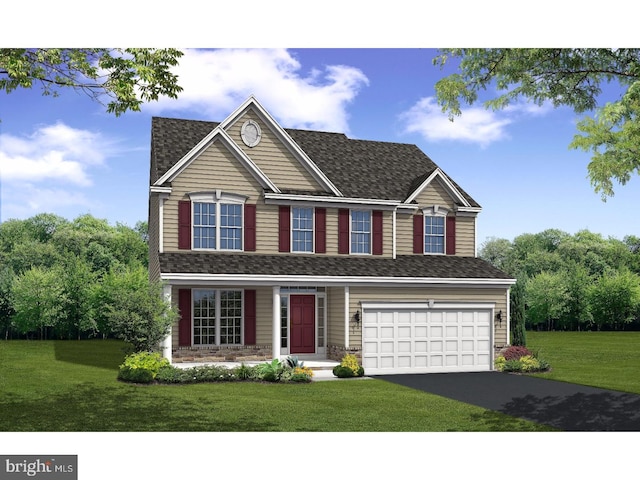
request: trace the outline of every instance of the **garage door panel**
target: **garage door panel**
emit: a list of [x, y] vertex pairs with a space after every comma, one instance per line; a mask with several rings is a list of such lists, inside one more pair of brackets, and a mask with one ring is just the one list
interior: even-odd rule
[[367, 374], [384, 374], [420, 372], [479, 371], [491, 370], [491, 310], [437, 309], [418, 309], [391, 307], [388, 308], [366, 309], [363, 313], [363, 365]]
[[397, 330], [397, 338], [401, 339], [412, 338], [412, 330], [410, 326], [399, 326]]
[[414, 351], [416, 354], [429, 352], [428, 351], [428, 342], [426, 341], [418, 341], [414, 342]]

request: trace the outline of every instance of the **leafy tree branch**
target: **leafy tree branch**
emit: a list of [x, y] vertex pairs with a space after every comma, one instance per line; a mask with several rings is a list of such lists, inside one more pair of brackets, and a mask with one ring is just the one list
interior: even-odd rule
[[8, 94], [19, 88], [39, 87], [44, 95], [58, 96], [61, 89], [68, 88], [82, 92], [92, 99], [106, 106], [107, 111], [118, 116], [129, 110], [138, 112], [143, 103], [157, 100], [163, 95], [174, 99], [183, 90], [178, 84], [178, 76], [171, 72], [171, 68], [177, 65], [182, 52], [175, 49], [158, 49], [138, 48], [118, 49], [95, 48], [91, 49], [0, 49], [0, 88]]

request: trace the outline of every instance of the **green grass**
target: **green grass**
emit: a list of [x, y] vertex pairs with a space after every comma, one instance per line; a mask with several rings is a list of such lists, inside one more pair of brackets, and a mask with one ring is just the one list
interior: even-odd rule
[[390, 432], [493, 431], [548, 431], [546, 427], [463, 403], [428, 394], [380, 380], [349, 380], [314, 382], [306, 384], [229, 383], [185, 385], [159, 385], [137, 386], [116, 381], [118, 366], [124, 358], [122, 342], [97, 341], [0, 341], [0, 412], [0, 431], [123, 431], [170, 431], [319, 432], [372, 431]]
[[536, 376], [574, 383], [640, 394], [640, 332], [527, 332], [527, 347], [534, 351], [538, 351], [540, 356], [551, 363], [552, 371]]

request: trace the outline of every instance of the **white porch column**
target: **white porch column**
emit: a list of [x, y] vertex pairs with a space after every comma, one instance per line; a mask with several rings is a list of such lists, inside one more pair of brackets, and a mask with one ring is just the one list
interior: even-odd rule
[[[168, 330], [167, 335], [162, 341], [160, 346], [161, 348], [162, 356], [167, 359], [171, 364], [172, 360], [172, 329], [173, 325], [171, 325]], [[171, 285], [163, 285], [163, 296], [165, 300], [171, 304], [172, 298], [172, 290]]]
[[281, 341], [281, 310], [280, 305], [281, 301], [280, 288], [279, 286], [273, 286], [273, 314], [272, 337], [272, 355], [273, 359], [280, 359]]
[[349, 326], [350, 316], [349, 311], [350, 297], [349, 286], [345, 286], [344, 296], [345, 300], [344, 310], [345, 320], [344, 326], [345, 338], [345, 348], [348, 349], [349, 347]]
[[507, 345], [511, 345], [510, 340], [510, 320], [511, 322], [510, 315], [510, 289], [511, 288], [507, 289], [506, 298], [506, 327], [507, 331], [506, 336], [506, 343]]

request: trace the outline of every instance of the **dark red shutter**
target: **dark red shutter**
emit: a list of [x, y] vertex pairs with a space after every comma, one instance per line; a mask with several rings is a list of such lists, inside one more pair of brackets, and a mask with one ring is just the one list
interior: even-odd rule
[[422, 214], [418, 215], [413, 215], [413, 252], [420, 254], [424, 253], [424, 218]]
[[446, 255], [455, 255], [456, 235], [456, 217], [452, 216], [448, 216], [446, 219]]
[[192, 337], [191, 332], [192, 328], [191, 326], [192, 322], [191, 317], [192, 310], [191, 308], [192, 302], [190, 289], [179, 289], [178, 296], [178, 304], [180, 313], [179, 330], [179, 346], [191, 346]]
[[326, 208], [315, 208], [315, 253], [326, 253]]
[[252, 204], [244, 204], [244, 251], [248, 251], [252, 252], [256, 251], [256, 205]]
[[191, 249], [191, 201], [178, 201], [178, 249]]
[[349, 254], [349, 209], [339, 209], [338, 214], [338, 254]]
[[256, 290], [244, 290], [244, 345], [256, 345]]
[[383, 212], [377, 210], [372, 212], [372, 251], [373, 255], [383, 255]]
[[290, 206], [279, 206], [279, 252], [290, 252]]

